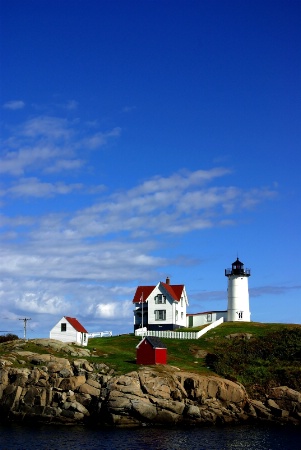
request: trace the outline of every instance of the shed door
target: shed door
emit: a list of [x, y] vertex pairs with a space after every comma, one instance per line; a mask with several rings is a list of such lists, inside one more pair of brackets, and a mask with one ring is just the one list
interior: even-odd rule
[[193, 316], [189, 316], [189, 324], [188, 322], [189, 327], [193, 327]]

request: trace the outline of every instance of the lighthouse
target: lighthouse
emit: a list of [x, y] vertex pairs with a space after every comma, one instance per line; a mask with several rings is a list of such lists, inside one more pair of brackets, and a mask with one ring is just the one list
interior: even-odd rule
[[228, 298], [227, 321], [239, 321], [250, 322], [249, 294], [248, 287], [248, 278], [250, 275], [250, 269], [244, 269], [244, 265], [237, 257], [236, 262], [232, 263], [232, 269], [225, 269], [225, 275], [228, 279]]

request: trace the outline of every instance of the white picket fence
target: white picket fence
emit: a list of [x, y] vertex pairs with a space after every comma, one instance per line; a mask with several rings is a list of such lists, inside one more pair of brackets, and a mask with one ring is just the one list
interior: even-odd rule
[[143, 329], [138, 329], [134, 332], [136, 336], [146, 336], [163, 338], [178, 339], [198, 339], [210, 330], [214, 328], [223, 323], [224, 319], [222, 316], [221, 318], [199, 331], [197, 332], [187, 332], [165, 331], [150, 331], [145, 328]]
[[111, 337], [112, 335], [112, 331], [102, 331], [100, 332], [96, 332], [88, 333], [88, 337], [90, 338], [101, 337]]

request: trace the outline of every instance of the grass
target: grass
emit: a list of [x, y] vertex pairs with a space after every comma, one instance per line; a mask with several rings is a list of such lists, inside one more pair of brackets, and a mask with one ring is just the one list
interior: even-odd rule
[[[224, 342], [227, 335], [237, 333], [250, 333], [253, 337], [264, 336], [269, 333], [279, 331], [291, 327], [295, 325], [277, 324], [267, 324], [248, 322], [239, 322], [237, 323], [224, 323], [213, 329], [197, 340], [167, 339], [161, 339], [163, 343], [167, 346], [168, 364], [184, 370], [208, 375], [213, 373], [207, 366], [205, 358], [207, 352], [212, 352], [217, 344]], [[113, 368], [118, 374], [122, 373], [126, 373], [137, 369], [136, 360], [136, 347], [141, 339], [132, 334], [113, 337], [99, 338], [90, 339], [88, 346], [92, 353], [94, 362], [101, 361]], [[189, 329], [189, 331], [198, 331], [199, 328]], [[187, 331], [187, 329], [181, 331]]]
[[[162, 341], [167, 347], [167, 352], [168, 364], [179, 368], [186, 371], [194, 372], [206, 375], [215, 373], [208, 368], [205, 357], [207, 353], [214, 352], [215, 347], [226, 345], [230, 341], [224, 338], [229, 334], [242, 333], [250, 333], [254, 337], [258, 337], [265, 336], [270, 333], [301, 326], [301, 325], [273, 324], [268, 324], [249, 322], [226, 322], [213, 329], [197, 340], [167, 339], [162, 339]], [[91, 352], [91, 357], [85, 358], [94, 363], [104, 363], [115, 370], [115, 374], [124, 374], [137, 369], [136, 360], [136, 347], [141, 339], [133, 334], [127, 334], [118, 336], [89, 339], [88, 348]], [[30, 340], [23, 344], [20, 349], [30, 351], [37, 353], [51, 353], [57, 356], [72, 359], [77, 359], [71, 357], [65, 353], [56, 353], [52, 350], [36, 345]], [[0, 357], [5, 355], [8, 356], [12, 350], [9, 342], [0, 344]], [[201, 327], [190, 329], [184, 329], [181, 331], [198, 331]], [[16, 344], [16, 340], [10, 344]], [[261, 367], [265, 367], [262, 363]]]
[[[118, 373], [126, 373], [137, 369], [136, 358], [136, 347], [142, 339], [133, 335], [122, 335], [122, 336], [103, 338], [96, 338], [90, 339], [88, 347], [92, 352], [94, 361], [100, 360], [114, 369]], [[162, 342], [167, 346], [168, 360], [168, 364], [175, 366], [183, 370], [196, 371], [196, 365], [199, 365], [197, 371], [209, 372], [205, 366], [204, 359], [196, 358], [194, 349], [197, 341], [174, 339], [162, 339]], [[199, 347], [195, 350], [198, 351]]]

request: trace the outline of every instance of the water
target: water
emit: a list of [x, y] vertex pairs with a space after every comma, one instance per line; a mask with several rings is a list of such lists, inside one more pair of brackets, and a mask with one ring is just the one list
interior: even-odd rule
[[222, 428], [211, 427], [201, 428], [172, 429], [152, 428], [130, 429], [126, 430], [120, 429], [115, 430], [109, 429], [101, 430], [89, 429], [82, 427], [67, 427], [41, 426], [36, 428], [17, 425], [13, 424], [8, 426], [0, 426], [0, 450], [60, 450], [64, 449], [83, 450], [109, 449], [114, 450], [191, 450], [286, 450], [301, 450], [301, 429], [281, 426], [241, 426]]

